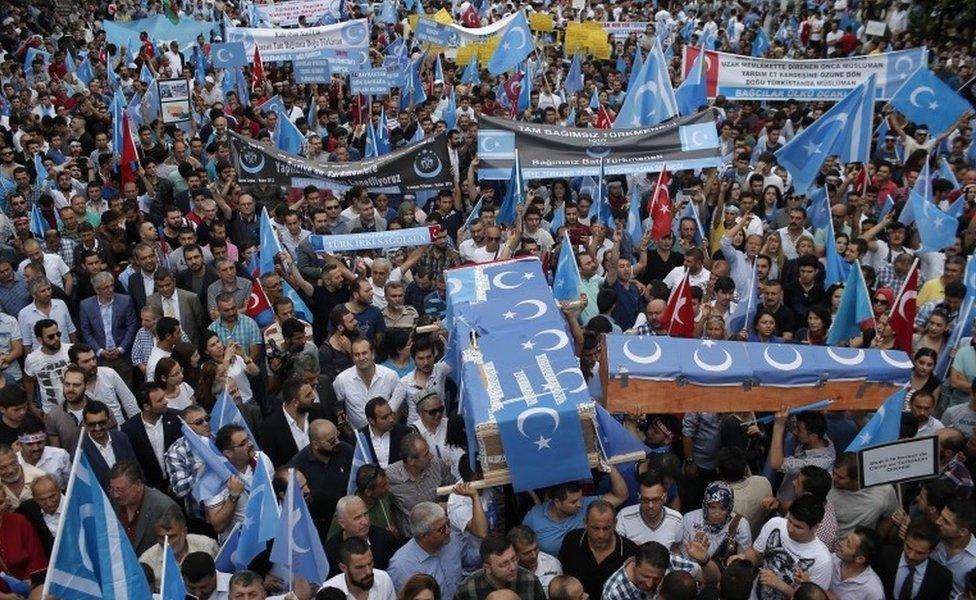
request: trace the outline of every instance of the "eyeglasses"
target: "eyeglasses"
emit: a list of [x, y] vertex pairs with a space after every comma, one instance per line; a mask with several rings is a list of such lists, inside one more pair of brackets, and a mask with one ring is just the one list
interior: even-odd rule
[[885, 298], [875, 298], [874, 301], [875, 303], [880, 304], [887, 305], [889, 301]]
[[187, 423], [191, 426], [200, 426], [207, 422], [207, 418], [206, 417], [202, 417], [200, 418], [189, 422]]
[[491, 237], [489, 236], [485, 238], [489, 241], [500, 241], [501, 238], [497, 236]]
[[108, 428], [108, 419], [105, 419], [97, 421], [86, 421], [85, 425], [88, 429], [93, 430], [102, 430]]
[[443, 414], [445, 410], [444, 406], [434, 408], [421, 411], [432, 416], [437, 416], [435, 415]]

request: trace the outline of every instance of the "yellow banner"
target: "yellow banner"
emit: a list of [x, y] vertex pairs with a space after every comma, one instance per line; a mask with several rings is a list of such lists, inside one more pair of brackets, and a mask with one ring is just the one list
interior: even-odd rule
[[446, 9], [442, 8], [432, 17], [435, 22], [446, 25], [454, 23], [450, 13]]
[[554, 21], [552, 15], [541, 13], [534, 13], [529, 18], [529, 22], [530, 28], [534, 31], [550, 32], [554, 30]]

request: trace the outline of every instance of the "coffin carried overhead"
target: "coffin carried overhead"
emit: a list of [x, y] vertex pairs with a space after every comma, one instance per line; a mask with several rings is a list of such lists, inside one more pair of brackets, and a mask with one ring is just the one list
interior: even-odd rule
[[908, 383], [912, 364], [907, 354], [901, 351], [876, 350], [785, 344], [773, 344], [610, 334], [605, 336], [601, 368], [608, 409], [614, 412], [638, 413], [775, 411], [782, 406], [796, 406], [824, 400], [833, 400], [829, 410], [874, 410], [899, 386]]

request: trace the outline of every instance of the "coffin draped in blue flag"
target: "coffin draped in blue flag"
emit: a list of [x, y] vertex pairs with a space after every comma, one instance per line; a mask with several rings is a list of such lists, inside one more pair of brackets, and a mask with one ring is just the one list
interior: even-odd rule
[[595, 430], [595, 407], [590, 397], [563, 318], [537, 259], [523, 259], [475, 266], [447, 271], [449, 340], [447, 352], [459, 388], [471, 453], [477, 454], [486, 482], [500, 484], [510, 480], [517, 492], [590, 477], [590, 468], [601, 460]]
[[[830, 410], [874, 410], [892, 391], [892, 386], [903, 385], [908, 381], [912, 364], [907, 354], [897, 351], [784, 344], [771, 344], [611, 334], [606, 336], [601, 364], [606, 384], [608, 409], [617, 412], [681, 412], [692, 411], [727, 412], [743, 410], [775, 411], [783, 404], [794, 406], [822, 400], [833, 400]], [[789, 394], [780, 393], [783, 388], [790, 388]]]

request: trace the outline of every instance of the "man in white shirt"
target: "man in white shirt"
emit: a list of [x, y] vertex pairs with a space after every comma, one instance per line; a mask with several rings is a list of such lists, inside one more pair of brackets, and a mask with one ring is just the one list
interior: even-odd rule
[[61, 287], [67, 295], [71, 295], [73, 288], [73, 277], [69, 267], [59, 254], [43, 253], [39, 240], [31, 239], [23, 243], [23, 251], [27, 258], [22, 261], [18, 267], [18, 273], [24, 277], [25, 266], [32, 262], [39, 262], [43, 264], [46, 275], [51, 284]]
[[833, 597], [842, 599], [877, 598], [884, 598], [884, 589], [880, 579], [870, 565], [881, 548], [881, 539], [873, 529], [859, 526], [839, 542], [833, 558], [833, 575], [829, 590]]
[[86, 395], [91, 399], [103, 402], [110, 408], [117, 423], [123, 423], [129, 418], [141, 412], [132, 391], [115, 369], [98, 365], [94, 350], [86, 344], [73, 344], [67, 353], [72, 363], [77, 365], [86, 371]]
[[372, 457], [384, 470], [388, 465], [400, 461], [400, 442], [405, 435], [411, 432], [410, 428], [397, 422], [395, 413], [386, 398], [380, 397], [374, 397], [368, 401], [365, 407], [365, 414], [369, 424], [359, 431], [366, 439], [372, 453]]
[[403, 405], [406, 404], [407, 423], [413, 423], [418, 419], [417, 402], [420, 396], [428, 391], [436, 392], [440, 398], [445, 398], [445, 384], [446, 378], [450, 371], [450, 367], [442, 361], [435, 363], [435, 352], [429, 341], [424, 338], [417, 339], [410, 350], [414, 360], [415, 370], [400, 378], [390, 401], [391, 406], [397, 411], [403, 411]]
[[652, 471], [647, 471], [639, 478], [639, 504], [623, 508], [617, 517], [616, 532], [638, 545], [651, 541], [655, 541], [670, 549], [682, 539], [682, 514], [666, 506], [667, 490], [659, 475]]
[[151, 351], [146, 366], [146, 381], [153, 381], [157, 363], [163, 358], [171, 356], [173, 350], [175, 346], [181, 339], [181, 330], [179, 321], [171, 317], [160, 317], [156, 323], [156, 342]]
[[39, 391], [41, 406], [45, 413], [49, 413], [63, 403], [62, 383], [61, 376], [69, 364], [68, 350], [72, 344], [62, 344], [59, 324], [50, 319], [43, 319], [36, 322], [33, 328], [33, 333], [42, 343], [26, 357], [24, 367], [24, 387], [27, 399], [34, 399]]
[[917, 421], [918, 425], [918, 429], [915, 437], [924, 437], [936, 434], [946, 426], [939, 420], [932, 416], [935, 404], [935, 399], [931, 392], [924, 390], [920, 390], [913, 393], [909, 402], [909, 409], [911, 414]]
[[37, 419], [26, 419], [20, 430], [18, 440], [20, 444], [19, 460], [22, 465], [29, 465], [41, 470], [55, 479], [59, 487], [64, 487], [67, 483], [71, 466], [71, 461], [70, 457], [65, 449], [46, 445], [47, 437], [44, 424]]
[[548, 594], [549, 584], [554, 578], [563, 574], [561, 563], [557, 558], [540, 550], [534, 531], [530, 527], [519, 525], [510, 530], [507, 536], [515, 551], [519, 566], [531, 572], [539, 579], [544, 591]]
[[[372, 342], [363, 338], [352, 341], [351, 352], [354, 365], [341, 372], [332, 383], [338, 402], [344, 405], [346, 417], [353, 429], [359, 429], [367, 425], [365, 406], [369, 399], [376, 397], [391, 398], [399, 380], [395, 372], [387, 367], [375, 363]], [[390, 402], [394, 410], [399, 409], [399, 403]]]
[[373, 567], [373, 557], [369, 545], [365, 540], [355, 537], [351, 537], [344, 540], [339, 547], [339, 567], [342, 573], [326, 581], [322, 587], [334, 587], [344, 592], [348, 600], [396, 600], [396, 591], [391, 578], [387, 573]]
[[711, 272], [703, 267], [703, 254], [700, 248], [692, 248], [685, 253], [683, 266], [676, 267], [670, 271], [663, 281], [673, 291], [684, 277], [687, 271], [689, 274], [689, 282], [692, 286], [696, 286], [705, 291], [710, 280]]

